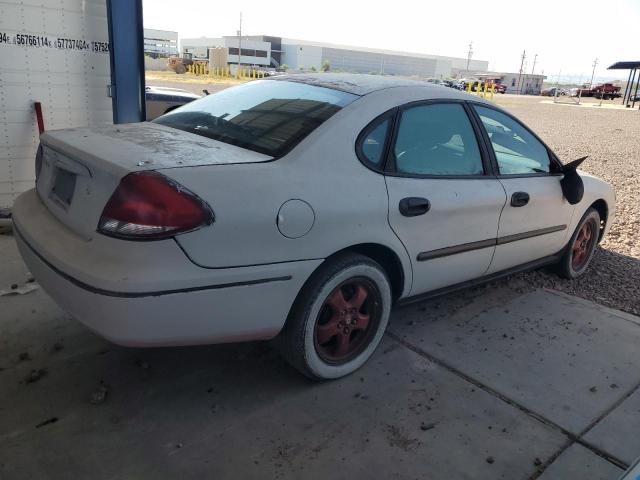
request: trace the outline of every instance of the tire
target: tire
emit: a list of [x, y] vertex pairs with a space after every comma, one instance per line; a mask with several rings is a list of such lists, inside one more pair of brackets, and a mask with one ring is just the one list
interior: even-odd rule
[[574, 279], [584, 274], [588, 268], [594, 254], [598, 241], [601, 220], [598, 212], [594, 208], [589, 208], [583, 216], [574, 232], [563, 256], [557, 266], [558, 273], [561, 277], [569, 279]]
[[[387, 326], [392, 302], [391, 284], [383, 268], [369, 257], [353, 253], [344, 253], [329, 260], [313, 273], [296, 298], [283, 329], [276, 339], [276, 345], [285, 359], [302, 373], [312, 379], [319, 380], [335, 379], [348, 375], [362, 366], [376, 349]], [[363, 299], [363, 290], [366, 294]]]
[[175, 70], [176, 74], [183, 74], [186, 72], [186, 68], [183, 64], [179, 64], [181, 65], [176, 66]]

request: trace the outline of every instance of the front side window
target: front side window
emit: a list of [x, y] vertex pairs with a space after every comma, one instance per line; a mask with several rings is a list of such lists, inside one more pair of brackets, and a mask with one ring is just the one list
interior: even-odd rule
[[357, 95], [326, 88], [294, 82], [270, 80], [259, 80], [224, 90], [189, 103], [154, 120], [157, 123], [276, 157], [281, 156], [291, 149], [342, 108], [357, 99]]
[[424, 105], [408, 108], [402, 112], [396, 140], [393, 152], [395, 156], [396, 170], [400, 173], [423, 175], [483, 175], [483, 165], [476, 137], [469, 119], [462, 105], [453, 103], [451, 104], [440, 104]]
[[506, 175], [517, 174], [548, 173], [551, 169], [551, 161], [546, 147], [529, 132], [526, 128], [509, 116], [496, 110], [475, 105], [475, 108], [489, 136], [496, 158], [500, 174]]

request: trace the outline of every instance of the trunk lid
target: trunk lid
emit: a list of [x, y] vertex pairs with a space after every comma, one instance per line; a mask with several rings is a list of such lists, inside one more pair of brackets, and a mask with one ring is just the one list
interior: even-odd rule
[[183, 131], [160, 125], [144, 123], [114, 125], [106, 127], [80, 128], [48, 132], [42, 135], [41, 142], [43, 149], [42, 165], [36, 187], [41, 199], [54, 216], [74, 232], [88, 240], [95, 236], [98, 222], [105, 205], [123, 177], [129, 173], [138, 171], [220, 164], [225, 165], [269, 161], [272, 157]]

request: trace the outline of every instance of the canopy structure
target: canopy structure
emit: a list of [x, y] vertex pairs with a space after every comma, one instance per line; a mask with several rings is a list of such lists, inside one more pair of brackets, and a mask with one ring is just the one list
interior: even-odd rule
[[[623, 104], [631, 108], [635, 108], [636, 101], [640, 101], [638, 94], [638, 89], [640, 81], [640, 60], [638, 61], [619, 61], [607, 68], [610, 70], [630, 70], [629, 76], [623, 98]], [[635, 83], [635, 89], [633, 88]]]

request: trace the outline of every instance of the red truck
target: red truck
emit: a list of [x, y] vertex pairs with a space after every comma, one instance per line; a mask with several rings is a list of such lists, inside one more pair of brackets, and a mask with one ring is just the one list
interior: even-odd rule
[[586, 88], [578, 89], [578, 93], [583, 97], [589, 97], [593, 96], [597, 98], [601, 98], [607, 100], [621, 97], [621, 92], [620, 94], [621, 86], [616, 86], [610, 83], [604, 83], [593, 86], [590, 88]]
[[502, 94], [506, 93], [507, 88], [506, 85], [505, 85], [501, 83], [497, 83], [493, 82], [494, 83], [489, 82], [488, 90], [490, 90], [492, 85], [494, 86], [494, 90], [496, 93], [500, 93]]

